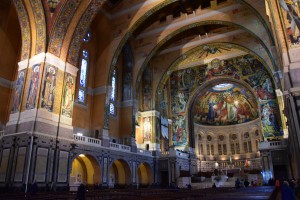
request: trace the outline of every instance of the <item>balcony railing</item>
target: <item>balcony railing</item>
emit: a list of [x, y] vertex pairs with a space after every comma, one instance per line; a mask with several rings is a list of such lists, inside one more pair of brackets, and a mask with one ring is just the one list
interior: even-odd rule
[[129, 146], [124, 145], [110, 142], [110, 148], [117, 149], [123, 151], [130, 152], [131, 151], [131, 147]]
[[278, 149], [283, 149], [287, 147], [286, 142], [286, 140], [283, 140], [279, 141], [274, 141], [266, 142], [268, 141], [264, 142], [260, 142], [259, 145], [259, 150], [263, 150]]
[[152, 156], [152, 152], [147, 150], [142, 149], [138, 149], [137, 152], [140, 154], [148, 155]]
[[101, 140], [89, 137], [76, 135], [73, 135], [74, 141], [77, 143], [88, 145], [93, 146], [100, 147], [102, 142]]
[[169, 156], [170, 155], [169, 151], [162, 151], [161, 154], [161, 156]]

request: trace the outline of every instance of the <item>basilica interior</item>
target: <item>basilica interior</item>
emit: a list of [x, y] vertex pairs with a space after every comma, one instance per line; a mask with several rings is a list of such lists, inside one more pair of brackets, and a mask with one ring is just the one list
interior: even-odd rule
[[300, 179], [300, 128], [299, 120], [300, 92], [300, 23], [299, 19], [300, 5], [298, 1], [278, 0], [103, 0], [1, 0], [0, 7], [0, 188], [13, 187], [25, 192], [34, 181], [45, 190], [51, 188], [75, 190], [80, 184], [93, 185], [97, 184], [109, 188], [118, 186], [156, 186], [167, 187], [173, 184], [184, 186], [199, 179], [223, 175], [230, 177], [248, 176], [264, 185], [270, 179]]

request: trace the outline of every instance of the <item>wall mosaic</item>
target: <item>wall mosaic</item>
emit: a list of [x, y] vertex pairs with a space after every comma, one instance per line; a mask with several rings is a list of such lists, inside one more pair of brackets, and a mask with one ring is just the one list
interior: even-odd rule
[[143, 118], [143, 135], [144, 141], [151, 141], [152, 135], [152, 130], [151, 117], [147, 117]]
[[31, 42], [31, 38], [30, 40], [31, 34], [29, 20], [27, 12], [23, 4], [22, 0], [15, 0], [13, 1], [17, 11], [18, 16], [21, 29], [22, 37], [22, 46], [21, 57], [20, 59], [21, 61], [29, 58], [30, 54]]
[[67, 73], [66, 76], [65, 81], [63, 98], [62, 111], [62, 115], [63, 115], [70, 118], [72, 117], [73, 105], [74, 101], [75, 85], [75, 77], [70, 74]]
[[143, 90], [142, 88], [143, 93], [142, 98], [143, 96], [143, 109], [144, 111], [153, 109], [152, 108], [152, 70], [149, 68], [147, 68], [144, 72], [143, 76], [143, 80], [142, 85], [143, 83]]
[[98, 10], [104, 1], [100, 1], [98, 0], [96, 5], [92, 3], [90, 3], [90, 4], [83, 15], [82, 16], [76, 28], [69, 48], [68, 53], [67, 61], [73, 65], [75, 65], [76, 67], [79, 57], [79, 53], [81, 44], [91, 22], [95, 15], [97, 14]]
[[30, 1], [34, 11], [33, 14], [34, 14], [36, 29], [36, 45], [35, 54], [38, 54], [45, 51], [46, 45], [46, 24], [43, 6], [41, 1], [39, 0], [32, 0]]
[[45, 108], [46, 109], [50, 112], [53, 112], [54, 101], [55, 97], [56, 90], [56, 84], [57, 74], [58, 68], [49, 64], [46, 64], [44, 80], [43, 84], [42, 95], [41, 108]]
[[124, 48], [123, 57], [123, 71], [122, 76], [123, 76], [122, 80], [123, 84], [123, 90], [122, 99], [123, 101], [130, 100], [131, 100], [132, 94], [132, 78], [133, 60], [133, 56], [132, 49], [129, 43], [127, 43]]
[[257, 118], [259, 114], [258, 112], [256, 98], [251, 92], [244, 87], [241, 87], [234, 84], [226, 83], [224, 84], [219, 84], [213, 87], [207, 91], [203, 94], [197, 97], [193, 110], [194, 122], [199, 124], [208, 125], [230, 125], [239, 124], [251, 121]]
[[[261, 105], [265, 104], [269, 105], [270, 109], [266, 108], [266, 112], [261, 112], [261, 118], [266, 121], [266, 124], [270, 124], [270, 126], [265, 128], [263, 133], [265, 137], [278, 136], [282, 136], [281, 125], [280, 114], [276, 108], [278, 107], [271, 78], [262, 63], [252, 56], [248, 54], [248, 55], [238, 57], [226, 60], [213, 59], [211, 63], [195, 67], [173, 72], [170, 76], [171, 90], [171, 112], [173, 123], [173, 131], [172, 141], [175, 146], [184, 146], [188, 144], [187, 121], [187, 116], [186, 105], [191, 94], [201, 85], [206, 81], [215, 79], [219, 77], [224, 77], [231, 78], [243, 81], [249, 84], [253, 89]], [[253, 109], [257, 109], [257, 107], [254, 103], [254, 97], [251, 98], [251, 108], [248, 104], [248, 108], [241, 111], [239, 119], [237, 117], [235, 122], [224, 122], [225, 118], [230, 116], [223, 116], [224, 120], [221, 120], [222, 115], [219, 116], [218, 123], [220, 125], [243, 122], [257, 118], [258, 111], [254, 112]], [[236, 94], [242, 98], [244, 103], [247, 101], [245, 97], [249, 96], [246, 91], [240, 92]], [[201, 117], [200, 121], [205, 120]], [[161, 106], [159, 111], [163, 110]], [[272, 120], [272, 123], [267, 122]], [[209, 103], [208, 108], [207, 113], [209, 110]], [[247, 116], [249, 119], [245, 120]], [[209, 101], [212, 101], [210, 97]], [[275, 127], [274, 124], [278, 124]]]
[[28, 94], [26, 104], [26, 109], [34, 109], [36, 106], [36, 98], [38, 94], [39, 83], [40, 75], [40, 70], [41, 64], [36, 64], [35, 66], [34, 64], [31, 71], [30, 80]]
[[67, 31], [69, 25], [81, 1], [79, 0], [69, 0], [62, 9], [61, 14], [57, 20], [56, 23], [55, 27], [56, 27], [53, 31], [52, 37], [50, 38], [49, 47], [49, 52], [53, 54], [58, 57], [60, 56], [61, 48], [62, 48], [63, 40]]
[[24, 69], [18, 72], [18, 78], [15, 84], [14, 90], [14, 95], [13, 100], [11, 113], [21, 112], [20, 111], [20, 105], [23, 92], [24, 87], [24, 83], [26, 74], [26, 69]]
[[299, 18], [300, 10], [300, 5], [298, 1], [286, 0], [279, 0], [280, 4], [284, 22], [286, 30], [286, 36], [287, 36], [290, 47], [294, 48], [295, 47], [299, 48], [300, 46], [300, 22]]

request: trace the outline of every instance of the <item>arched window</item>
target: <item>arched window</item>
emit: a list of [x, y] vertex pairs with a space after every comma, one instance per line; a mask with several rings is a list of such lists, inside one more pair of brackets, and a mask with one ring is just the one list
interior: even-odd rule
[[[85, 49], [83, 49], [81, 53], [80, 71], [78, 95], [78, 102], [82, 104], [86, 104], [87, 88], [87, 79], [89, 63], [89, 52]], [[91, 33], [89, 28], [83, 39], [83, 42], [89, 42], [91, 38]]]
[[227, 149], [225, 137], [224, 135], [219, 135], [218, 140], [219, 138], [218, 143], [218, 151], [219, 155], [227, 155]]
[[88, 54], [87, 50], [83, 50], [82, 53], [81, 63], [80, 70], [80, 81], [78, 93], [78, 101], [81, 103], [85, 104], [86, 102], [87, 84], [87, 80], [88, 64], [89, 52]]
[[116, 74], [116, 70], [114, 69], [111, 79], [111, 85], [112, 89], [111, 87], [110, 103], [110, 114], [112, 115], [116, 115], [116, 108], [115, 104], [116, 98], [116, 91], [117, 93], [116, 89], [117, 81]]

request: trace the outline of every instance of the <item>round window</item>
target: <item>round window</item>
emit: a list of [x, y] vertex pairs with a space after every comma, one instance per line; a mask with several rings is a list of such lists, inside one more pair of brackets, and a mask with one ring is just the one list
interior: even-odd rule
[[237, 135], [236, 134], [232, 134], [231, 137], [232, 140], [236, 140], [237, 139]]
[[224, 140], [224, 136], [222, 135], [220, 135], [219, 138], [220, 141], [223, 141]]
[[207, 137], [208, 142], [209, 141], [213, 140], [212, 139], [212, 138], [209, 134]]

